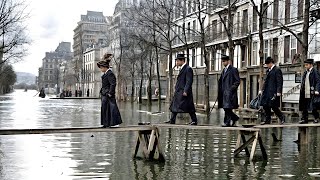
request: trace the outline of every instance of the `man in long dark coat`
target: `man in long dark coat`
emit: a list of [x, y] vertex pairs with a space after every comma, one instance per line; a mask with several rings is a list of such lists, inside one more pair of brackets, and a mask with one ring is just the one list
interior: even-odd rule
[[280, 120], [280, 124], [282, 124], [285, 122], [285, 118], [283, 114], [279, 109], [280, 105], [280, 100], [282, 92], [283, 84], [283, 77], [281, 69], [274, 64], [274, 60], [270, 57], [267, 57], [265, 61], [266, 66], [267, 65], [268, 69], [266, 73], [266, 77], [264, 81], [263, 87], [259, 94], [262, 94], [261, 99], [261, 105], [262, 105], [265, 112], [265, 121], [261, 122], [262, 125], [271, 123], [271, 114], [272, 116], [271, 110], [271, 108]]
[[228, 56], [223, 55], [221, 59], [223, 64], [225, 68], [222, 71], [218, 84], [218, 108], [223, 108], [225, 112], [224, 123], [222, 126], [225, 127], [234, 126], [237, 120], [238, 122], [239, 118], [239, 117], [231, 110], [236, 109], [239, 107], [238, 102], [237, 90], [239, 85], [240, 85], [240, 80], [239, 73], [237, 69], [231, 65], [231, 62], [229, 56]]
[[177, 78], [177, 82], [176, 83], [174, 96], [170, 106], [170, 109], [172, 113], [170, 120], [165, 122], [166, 123], [175, 124], [176, 120], [176, 117], [178, 113], [189, 113], [190, 116], [192, 121], [188, 124], [191, 125], [197, 125], [197, 118], [195, 112], [195, 108], [193, 100], [192, 88], [193, 78], [193, 71], [191, 67], [186, 63], [186, 59], [184, 55], [185, 54], [178, 54], [176, 58], [176, 65], [181, 69]]
[[300, 122], [299, 123], [301, 124], [308, 123], [308, 111], [310, 110], [315, 118], [314, 123], [318, 123], [319, 121], [319, 114], [317, 110], [313, 105], [312, 100], [314, 96], [319, 96], [320, 88], [320, 77], [318, 71], [314, 68], [313, 67], [314, 60], [312, 59], [306, 59], [308, 60], [304, 61], [306, 70], [303, 75], [301, 83], [300, 93], [299, 106], [299, 110], [302, 111], [302, 117]]

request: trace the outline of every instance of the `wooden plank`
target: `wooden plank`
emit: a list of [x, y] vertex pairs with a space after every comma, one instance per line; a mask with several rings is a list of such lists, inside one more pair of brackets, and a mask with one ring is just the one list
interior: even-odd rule
[[158, 153], [158, 161], [163, 162], [165, 162], [165, 159], [160, 146], [160, 140], [159, 135], [160, 137], [158, 128], [156, 128], [155, 131], [156, 138], [156, 142]]
[[156, 136], [155, 135], [155, 130], [152, 130], [149, 141], [148, 146], [148, 159], [153, 159], [154, 154], [156, 146], [155, 145]]
[[320, 123], [315, 123], [317, 124], [312, 123], [308, 124], [299, 124], [295, 123], [297, 124], [273, 124], [261, 125], [257, 125], [253, 127], [256, 128], [261, 128], [259, 129], [268, 128], [279, 128], [281, 127], [285, 128], [285, 127], [289, 128], [302, 127], [320, 127]]
[[140, 145], [142, 149], [144, 158], [147, 158], [149, 153], [148, 152], [146, 139], [145, 138], [143, 133], [142, 135], [139, 131], [139, 137]]
[[252, 136], [250, 139], [243, 144], [237, 149], [234, 151], [234, 156], [236, 156], [246, 147], [251, 143], [254, 141], [255, 137], [256, 136]]
[[265, 148], [264, 148], [262, 139], [259, 133], [258, 138], [258, 140], [262, 154], [264, 160], [267, 160], [267, 154]]
[[[241, 137], [244, 144], [246, 142], [245, 135], [243, 134], [241, 134]], [[249, 153], [248, 147], [245, 147], [245, 151], [247, 156], [250, 156], [250, 151]]]
[[308, 136], [307, 131], [308, 133], [308, 128], [304, 127], [299, 127], [300, 141], [299, 140], [300, 145], [307, 145], [308, 143]]
[[137, 132], [136, 141], [135, 150], [134, 151], [133, 158], [136, 158], [137, 156], [138, 151], [140, 146], [139, 133], [141, 132]]
[[0, 129], [0, 135], [10, 135], [29, 134], [45, 134], [64, 133], [83, 133], [102, 132], [120, 132], [139, 131], [144, 131], [148, 130], [152, 131], [153, 127], [149, 125], [141, 126], [142, 125], [138, 126], [139, 125], [135, 126], [117, 127], [111, 128], [91, 127], [77, 127], [73, 128], [57, 127], [51, 128], [31, 129]]
[[195, 126], [187, 125], [169, 124], [154, 124], [153, 126], [160, 128], [180, 129], [189, 129], [202, 130], [206, 129], [207, 130], [217, 130], [234, 131], [239, 131], [237, 130], [243, 131], [247, 131], [252, 132], [261, 131], [257, 128], [253, 128], [235, 127], [225, 127], [209, 125], [199, 125]]
[[255, 153], [258, 140], [259, 134], [259, 132], [256, 132], [255, 135], [254, 137], [253, 135], [254, 139], [251, 151], [249, 160], [252, 161], [253, 159], [253, 157]]
[[235, 149], [238, 149], [240, 147], [241, 141], [241, 131], [238, 131], [237, 140], [236, 144]]

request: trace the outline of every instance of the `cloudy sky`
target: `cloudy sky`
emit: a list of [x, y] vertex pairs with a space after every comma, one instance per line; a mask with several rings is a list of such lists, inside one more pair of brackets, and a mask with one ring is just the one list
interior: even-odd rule
[[87, 10], [94, 11], [101, 11], [106, 16], [110, 16], [114, 13], [114, 8], [118, 0], [26, 0], [30, 14], [30, 19], [26, 23], [28, 27], [28, 34], [33, 42], [29, 49], [29, 56], [25, 57], [24, 61], [14, 65], [15, 70], [21, 72], [28, 72], [37, 75], [38, 73], [38, 69], [41, 65], [45, 52], [54, 51], [60, 42], [65, 41], [73, 43], [73, 30], [76, 26], [81, 14], [86, 14]]

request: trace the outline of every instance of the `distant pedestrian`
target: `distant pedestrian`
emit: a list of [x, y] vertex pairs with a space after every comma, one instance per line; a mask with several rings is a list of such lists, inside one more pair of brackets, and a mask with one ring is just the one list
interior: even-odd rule
[[299, 110], [302, 111], [302, 117], [300, 122], [298, 123], [303, 124], [308, 123], [308, 111], [310, 110], [315, 118], [314, 123], [318, 123], [319, 121], [319, 114], [316, 107], [313, 104], [312, 100], [315, 96], [319, 96], [320, 88], [320, 79], [319, 72], [313, 67], [314, 61], [313, 59], [308, 59], [304, 61], [304, 62], [306, 70], [303, 75], [302, 78], [300, 92], [299, 106]]
[[261, 99], [261, 105], [262, 105], [265, 112], [265, 121], [261, 122], [262, 125], [271, 123], [271, 114], [272, 116], [271, 110], [271, 108], [280, 120], [280, 124], [283, 124], [285, 121], [285, 117], [281, 111], [279, 110], [281, 94], [282, 94], [283, 82], [283, 77], [281, 69], [277, 67], [274, 63], [274, 61], [271, 57], [267, 57], [265, 61], [265, 65], [266, 64], [268, 68], [264, 82], [263, 87], [261, 91], [259, 91], [259, 94], [262, 94]]
[[218, 108], [223, 108], [225, 112], [224, 122], [223, 127], [227, 127], [234, 126], [236, 122], [240, 119], [239, 118], [233, 111], [233, 109], [237, 109], [239, 107], [238, 102], [237, 90], [239, 85], [240, 85], [240, 80], [239, 73], [237, 69], [238, 68], [233, 67], [231, 63], [232, 63], [229, 57], [230, 56], [223, 55], [221, 59], [224, 66], [224, 69], [223, 69], [220, 77], [218, 83]]
[[79, 91], [75, 90], [75, 97], [78, 97], [78, 92]]
[[175, 124], [176, 120], [176, 117], [178, 113], [189, 113], [190, 117], [191, 117], [191, 121], [188, 125], [197, 125], [198, 121], [195, 112], [196, 112], [193, 100], [192, 86], [193, 80], [193, 71], [191, 67], [186, 63], [186, 58], [184, 54], [177, 54], [176, 61], [176, 66], [180, 67], [180, 70], [177, 79], [174, 96], [171, 103], [170, 108], [170, 109], [172, 113], [170, 120], [165, 122], [166, 123]]
[[98, 62], [97, 65], [100, 69], [103, 74], [102, 77], [102, 87], [100, 91], [101, 97], [101, 124], [103, 128], [116, 126], [122, 123], [121, 115], [120, 114], [116, 101], [115, 96], [116, 78], [113, 72], [109, 69], [110, 65], [109, 66], [112, 55], [111, 54], [108, 54], [104, 55], [104, 60]]
[[82, 97], [82, 91], [79, 87], [78, 93], [79, 97]]
[[42, 87], [39, 94], [39, 97], [44, 98], [45, 98], [46, 95], [45, 92], [44, 88]]
[[72, 97], [72, 92], [73, 91], [69, 90], [69, 97]]
[[87, 96], [88, 98], [90, 94], [90, 90], [88, 89], [87, 89]]

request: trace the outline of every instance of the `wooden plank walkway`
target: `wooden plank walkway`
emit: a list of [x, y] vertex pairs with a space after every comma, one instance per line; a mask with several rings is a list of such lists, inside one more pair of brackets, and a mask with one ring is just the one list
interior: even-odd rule
[[262, 129], [269, 128], [292, 128], [307, 127], [320, 127], [320, 123], [316, 123], [302, 124], [295, 123], [289, 124], [284, 123], [286, 124], [274, 124], [260, 125], [256, 125], [252, 127]]
[[48, 99], [102, 99], [99, 97], [66, 97], [62, 98], [58, 97], [52, 97]]
[[111, 128], [91, 127], [80, 127], [68, 128], [60, 127], [50, 128], [30, 129], [0, 129], [0, 135], [13, 135], [32, 134], [45, 134], [64, 133], [83, 133], [102, 132], [119, 132], [138, 131], [142, 131], [151, 130], [154, 128], [150, 125], [146, 125], [142, 126], [138, 125], [136, 126], [117, 127]]

